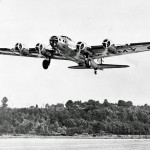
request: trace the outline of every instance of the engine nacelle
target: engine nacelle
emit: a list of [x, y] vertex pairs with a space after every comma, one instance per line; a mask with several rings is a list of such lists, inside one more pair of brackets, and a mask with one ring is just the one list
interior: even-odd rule
[[35, 47], [35, 50], [40, 54], [42, 54], [40, 53], [46, 49], [46, 46], [43, 44], [39, 43], [37, 43]]
[[105, 49], [107, 49], [108, 52], [113, 54], [117, 53], [117, 51], [115, 45], [110, 42], [110, 40], [106, 39], [104, 40], [103, 40], [102, 44]]
[[26, 48], [28, 47], [21, 43], [16, 43], [14, 49], [15, 52], [19, 52], [20, 54], [25, 56], [28, 55], [29, 55], [29, 48]]
[[53, 55], [54, 51], [53, 50], [49, 50], [51, 49], [47, 46], [43, 44], [39, 43], [37, 43], [35, 47], [35, 49], [38, 53], [39, 54], [45, 56], [47, 58], [48, 57], [49, 58]]
[[87, 44], [83, 42], [79, 41], [78, 43], [77, 41], [76, 48], [77, 50], [81, 51], [82, 50], [86, 50], [87, 48]]
[[111, 45], [111, 44], [110, 40], [106, 39], [104, 39], [102, 43], [103, 47], [106, 48], [110, 47]]

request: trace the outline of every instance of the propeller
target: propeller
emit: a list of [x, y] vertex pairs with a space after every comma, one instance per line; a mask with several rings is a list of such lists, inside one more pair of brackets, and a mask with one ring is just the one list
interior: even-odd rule
[[52, 36], [50, 39], [50, 45], [53, 47], [57, 45], [58, 41], [58, 37], [56, 36]]
[[109, 47], [111, 43], [108, 39], [104, 39], [102, 43], [102, 44], [104, 48], [108, 48]]
[[76, 49], [79, 50], [83, 50], [85, 46], [85, 44], [83, 42], [79, 41], [76, 46]]
[[41, 53], [41, 52], [44, 48], [42, 44], [38, 43], [37, 43], [35, 47], [35, 49], [40, 55]]
[[108, 48], [109, 48], [111, 44], [110, 40], [106, 39], [104, 39], [102, 43], [103, 46], [105, 50], [106, 51], [102, 54], [107, 55], [108, 55]]
[[20, 51], [22, 48], [23, 47], [21, 43], [17, 43], [15, 46], [15, 50]]

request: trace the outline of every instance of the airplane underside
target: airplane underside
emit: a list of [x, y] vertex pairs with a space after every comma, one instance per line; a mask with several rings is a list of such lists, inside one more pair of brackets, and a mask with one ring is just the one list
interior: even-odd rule
[[[100, 57], [96, 59], [99, 60], [100, 60], [100, 64], [98, 64], [95, 62], [93, 57], [91, 57], [89, 52], [87, 52], [86, 45], [84, 43], [80, 42], [78, 42], [75, 49], [71, 49], [68, 45], [63, 45], [63, 44], [58, 42], [58, 37], [55, 37], [55, 36], [50, 39], [50, 43], [53, 48], [54, 49], [63, 55], [66, 59], [76, 62], [79, 65], [75, 66], [71, 66], [67, 68], [74, 69], [93, 69], [95, 74], [97, 74], [97, 70], [101, 70], [113, 68], [123, 68], [130, 67], [127, 65], [123, 65], [107, 64], [103, 64], [103, 58]], [[50, 57], [46, 57], [48, 58], [43, 61], [43, 68], [46, 69], [47, 69], [50, 64], [51, 60], [51, 58]], [[110, 42], [109, 45], [105, 46], [106, 47], [110, 45]], [[108, 42], [110, 41], [105, 41]], [[103, 43], [106, 44], [108, 43]]]
[[[101, 59], [101, 63], [99, 64], [96, 63], [93, 59], [89, 59], [87, 58], [78, 60], [66, 58], [66, 60], [70, 60], [75, 62], [79, 64], [76, 66], [71, 66], [67, 68], [74, 69], [93, 69], [95, 74], [97, 74], [97, 70], [111, 69], [114, 68], [125, 68], [129, 67], [128, 65], [124, 65], [110, 64], [103, 64], [102, 61], [103, 63], [102, 57]], [[51, 60], [52, 59], [48, 58], [44, 60], [43, 61], [42, 65], [44, 69], [48, 69], [49, 66], [51, 62]]]

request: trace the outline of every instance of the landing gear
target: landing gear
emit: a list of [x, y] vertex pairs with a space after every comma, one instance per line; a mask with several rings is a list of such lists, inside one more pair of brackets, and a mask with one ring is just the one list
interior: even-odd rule
[[99, 64], [103, 64], [104, 61], [103, 58], [99, 58], [98, 61]]
[[49, 65], [50, 65], [51, 59], [46, 60], [48, 59], [43, 60], [43, 61], [42, 65], [44, 69], [48, 69]]
[[94, 74], [97, 75], [97, 69], [94, 69]]
[[[85, 64], [87, 68], [91, 68], [91, 60], [89, 58], [85, 58]], [[96, 76], [97, 72], [97, 68], [94, 68], [94, 73]]]
[[83, 54], [85, 63], [85, 67], [88, 68], [94, 69], [94, 74], [97, 75], [97, 70], [100, 69], [98, 70], [103, 70], [102, 65], [104, 61], [103, 62], [103, 58], [100, 58], [96, 60], [100, 63], [97, 64], [94, 60], [94, 58], [92, 58], [87, 54], [89, 53], [85, 53]]
[[91, 66], [90, 60], [87, 58], [85, 60], [85, 64], [87, 68], [90, 68]]
[[95, 64], [97, 63], [93, 64], [94, 72], [94, 74], [97, 75], [97, 69], [102, 70], [104, 69], [99, 65], [102, 65], [104, 61], [103, 62], [103, 58], [99, 58], [98, 60], [99, 64]]

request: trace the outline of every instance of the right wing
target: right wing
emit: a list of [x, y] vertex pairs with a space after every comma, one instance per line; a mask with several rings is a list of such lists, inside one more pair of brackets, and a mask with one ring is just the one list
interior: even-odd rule
[[103, 46], [103, 45], [92, 46], [86, 51], [89, 52], [91, 58], [95, 59], [108, 57], [117, 56], [128, 54], [137, 53], [139, 52], [150, 51], [150, 42], [143, 42], [139, 43], [133, 43], [122, 45], [117, 46], [113, 44], [108, 46], [108, 47]]

